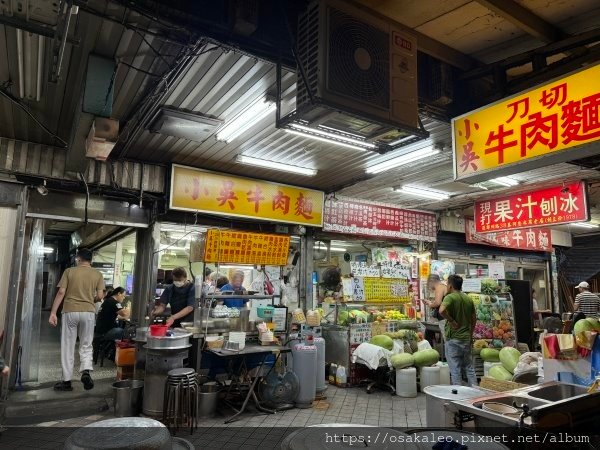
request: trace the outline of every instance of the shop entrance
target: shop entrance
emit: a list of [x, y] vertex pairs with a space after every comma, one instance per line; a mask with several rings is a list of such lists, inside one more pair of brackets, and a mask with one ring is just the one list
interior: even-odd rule
[[[122, 305], [131, 308], [133, 284], [133, 271], [135, 256], [135, 233], [124, 227], [112, 227], [110, 234], [113, 238], [104, 237], [104, 243], [94, 245], [90, 240], [88, 231], [83, 223], [47, 219], [29, 218], [27, 222], [26, 232], [28, 238], [25, 249], [25, 282], [22, 297], [22, 311], [19, 332], [19, 344], [15, 386], [17, 390], [29, 387], [49, 387], [62, 379], [60, 333], [61, 322], [55, 327], [50, 326], [48, 321], [60, 279], [64, 271], [75, 264], [75, 254], [78, 247], [89, 246], [93, 251], [94, 257], [92, 265], [102, 273], [107, 293], [119, 286], [124, 287], [127, 296]], [[116, 375], [116, 368], [113, 362], [105, 359], [102, 367], [98, 364], [94, 366], [94, 380], [114, 379]], [[75, 369], [79, 368], [79, 357], [77, 347], [75, 353]]]

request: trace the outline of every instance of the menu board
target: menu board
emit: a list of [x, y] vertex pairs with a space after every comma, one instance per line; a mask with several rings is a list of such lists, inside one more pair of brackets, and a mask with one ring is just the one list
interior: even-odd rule
[[408, 279], [370, 278], [364, 278], [364, 286], [365, 298], [367, 302], [378, 303], [407, 303], [411, 301], [409, 296]]
[[517, 338], [515, 329], [512, 302], [509, 295], [494, 295], [470, 294], [474, 301], [476, 308], [477, 319], [473, 336], [474, 339], [485, 339], [488, 343], [488, 347], [499, 349], [506, 346], [516, 347]]
[[340, 197], [330, 199], [325, 202], [323, 230], [328, 231], [366, 236], [384, 237], [406, 239], [415, 239], [435, 242], [437, 234], [437, 223], [435, 214], [401, 209], [381, 204], [361, 201], [357, 199]]
[[287, 264], [290, 242], [290, 236], [246, 232], [227, 230], [210, 229], [207, 233], [205, 248], [205, 262], [210, 263], [248, 264], [259, 265], [274, 265], [279, 266]]
[[368, 265], [364, 262], [351, 262], [350, 264], [351, 268], [351, 272], [354, 277], [380, 277], [381, 275], [380, 269], [378, 265]]
[[397, 264], [390, 261], [385, 262], [381, 263], [381, 274], [382, 278], [404, 278], [411, 279], [411, 266], [401, 264]]

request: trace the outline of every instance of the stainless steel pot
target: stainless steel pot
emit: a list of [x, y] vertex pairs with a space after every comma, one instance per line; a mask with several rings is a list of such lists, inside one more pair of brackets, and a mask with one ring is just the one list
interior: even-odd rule
[[147, 349], [166, 350], [174, 350], [188, 348], [191, 346], [189, 339], [193, 334], [181, 329], [175, 329], [173, 335], [174, 336], [155, 336], [147, 335]]
[[136, 330], [135, 341], [140, 342], [146, 342], [147, 339], [148, 327], [137, 327]]
[[573, 313], [568, 312], [566, 313], [562, 313], [562, 320], [564, 321], [568, 321], [572, 319]]
[[425, 388], [423, 391], [426, 395], [426, 426], [429, 428], [440, 428], [447, 427], [454, 428], [454, 414], [445, 407], [452, 401], [463, 400], [480, 396], [485, 395], [485, 393], [479, 389], [469, 387], [453, 385], [433, 385]]

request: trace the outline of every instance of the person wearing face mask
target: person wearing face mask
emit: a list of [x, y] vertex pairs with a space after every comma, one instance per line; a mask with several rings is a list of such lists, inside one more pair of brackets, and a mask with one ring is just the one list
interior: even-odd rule
[[158, 304], [151, 313], [155, 317], [162, 314], [169, 303], [171, 310], [171, 315], [167, 321], [167, 326], [181, 327], [181, 322], [193, 322], [195, 302], [195, 292], [194, 283], [189, 282], [187, 278], [187, 271], [182, 267], [177, 267], [172, 272], [173, 280], [173, 284], [167, 286], [161, 296]]

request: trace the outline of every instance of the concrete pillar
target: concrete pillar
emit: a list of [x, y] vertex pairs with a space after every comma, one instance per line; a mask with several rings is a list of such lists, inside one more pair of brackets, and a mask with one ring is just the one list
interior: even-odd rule
[[145, 317], [149, 315], [153, 305], [155, 296], [158, 266], [158, 252], [160, 244], [160, 223], [154, 222], [148, 228], [140, 229], [136, 232], [136, 255], [133, 276], [133, 292], [132, 319], [141, 325], [145, 324]]
[[313, 230], [309, 228], [301, 240], [300, 276], [299, 277], [299, 307], [306, 310], [313, 308], [313, 293], [312, 274], [314, 269], [313, 266], [313, 259], [314, 235]]

